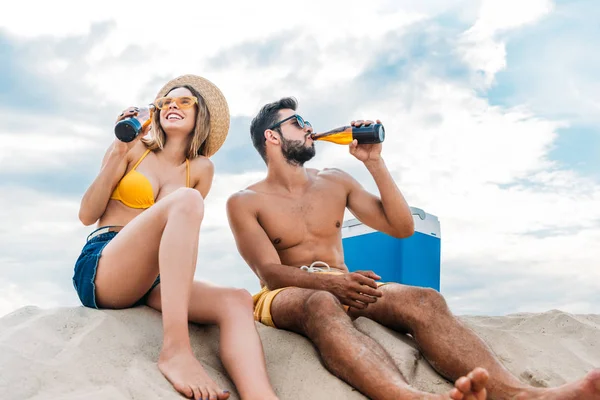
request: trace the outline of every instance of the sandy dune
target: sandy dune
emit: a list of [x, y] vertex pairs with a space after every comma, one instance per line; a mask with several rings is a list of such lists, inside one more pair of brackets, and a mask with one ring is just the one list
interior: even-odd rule
[[[181, 399], [159, 372], [156, 365], [161, 339], [161, 323], [160, 314], [146, 307], [120, 311], [91, 310], [82, 307], [45, 310], [27, 306], [0, 319], [0, 400], [46, 399]], [[583, 376], [587, 372], [600, 365], [600, 315], [573, 315], [557, 311], [538, 314], [519, 314], [501, 317], [462, 317], [463, 321], [481, 335], [511, 371], [522, 379], [536, 386], [556, 386]], [[365, 399], [362, 395], [324, 369], [312, 345], [303, 337], [257, 324], [265, 349], [270, 377], [281, 399]], [[388, 350], [409, 382], [419, 389], [440, 393], [452, 386], [432, 370], [407, 337], [399, 335], [362, 317], [355, 322], [357, 327], [377, 340]], [[223, 387], [231, 390], [233, 399], [239, 398], [218, 357], [218, 327], [193, 325], [191, 329], [194, 350], [209, 372]]]

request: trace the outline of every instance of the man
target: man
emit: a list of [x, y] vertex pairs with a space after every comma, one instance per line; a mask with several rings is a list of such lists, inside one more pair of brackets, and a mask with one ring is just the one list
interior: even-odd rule
[[[372, 271], [349, 272], [344, 262], [341, 235], [342, 220], [346, 206], [363, 224], [398, 238], [410, 237], [414, 231], [412, 215], [406, 202], [387, 169], [381, 154], [382, 144], [359, 145], [355, 142], [349, 145], [350, 154], [363, 162], [377, 184], [380, 198], [368, 192], [348, 174], [338, 169], [317, 170], [305, 168], [303, 164], [315, 156], [314, 144], [310, 136], [313, 128], [296, 113], [297, 103], [294, 98], [285, 98], [264, 106], [251, 123], [252, 143], [268, 166], [266, 178], [231, 196], [227, 203], [228, 218], [240, 253], [259, 278], [263, 289], [254, 298], [256, 319], [264, 324], [304, 335], [313, 342], [329, 370], [372, 399], [484, 399], [487, 395], [495, 399], [600, 399], [600, 370], [591, 371], [583, 380], [553, 389], [539, 389], [524, 385], [503, 367], [483, 341], [454, 317], [440, 294], [435, 290], [392, 283], [384, 284], [377, 282], [380, 278]], [[362, 315], [399, 332], [410, 333], [429, 362], [441, 375], [456, 381], [454, 390], [442, 396], [423, 393], [409, 387], [391, 358], [379, 344], [356, 329], [351, 321]], [[372, 122], [356, 121], [353, 125], [367, 125]]]

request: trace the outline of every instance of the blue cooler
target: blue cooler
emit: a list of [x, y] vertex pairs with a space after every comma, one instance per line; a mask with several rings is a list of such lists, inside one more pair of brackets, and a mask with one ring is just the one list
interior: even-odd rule
[[398, 239], [370, 228], [355, 219], [345, 221], [342, 228], [342, 239], [345, 262], [350, 271], [363, 270], [371, 270], [381, 276], [381, 282], [395, 282], [413, 286], [428, 287], [440, 291], [441, 238], [440, 225], [437, 217], [426, 213], [420, 209], [411, 207], [415, 224], [415, 232], [410, 238]]

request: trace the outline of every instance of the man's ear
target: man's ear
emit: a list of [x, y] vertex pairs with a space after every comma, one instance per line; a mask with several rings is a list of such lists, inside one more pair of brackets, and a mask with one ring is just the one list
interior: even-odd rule
[[265, 140], [274, 144], [279, 144], [281, 143], [281, 139], [278, 133], [273, 130], [269, 129], [268, 129], [264, 131]]

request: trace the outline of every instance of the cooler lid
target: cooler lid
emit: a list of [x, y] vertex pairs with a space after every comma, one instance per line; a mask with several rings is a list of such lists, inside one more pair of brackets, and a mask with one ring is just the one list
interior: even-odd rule
[[[414, 207], [410, 207], [413, 217], [415, 225], [415, 232], [419, 232], [431, 236], [436, 237], [441, 239], [441, 233], [440, 224], [437, 216], [430, 214], [419, 208]], [[343, 222], [342, 229], [342, 234], [343, 238], [356, 236], [369, 233], [375, 232], [375, 230], [365, 225], [356, 218], [352, 218]]]

